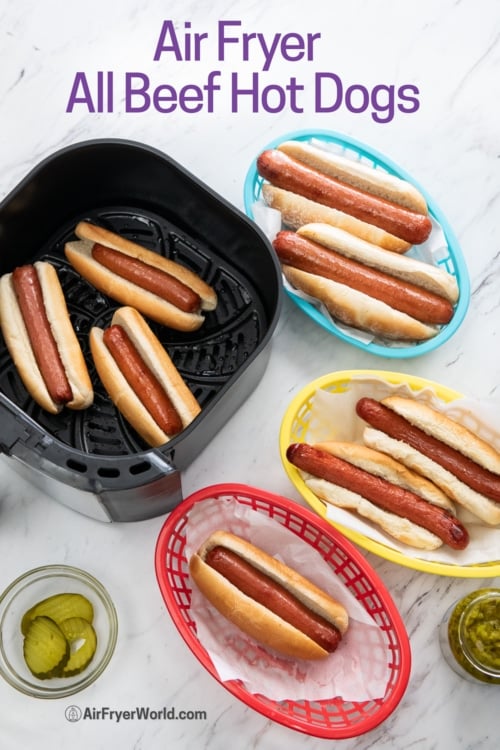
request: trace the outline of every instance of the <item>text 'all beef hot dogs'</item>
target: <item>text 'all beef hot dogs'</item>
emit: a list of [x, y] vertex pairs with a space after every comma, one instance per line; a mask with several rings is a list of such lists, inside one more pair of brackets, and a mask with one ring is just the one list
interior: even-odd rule
[[124, 417], [149, 445], [157, 447], [165, 443], [188, 426], [200, 411], [200, 406], [176, 368], [169, 355], [139, 312], [132, 307], [122, 307], [114, 313], [110, 327], [104, 330], [97, 327], [92, 328], [90, 334], [90, 346], [97, 372], [110, 398]]
[[55, 414], [61, 411], [63, 407], [79, 410], [87, 407], [93, 402], [93, 389], [81, 348], [71, 322], [60, 282], [55, 268], [49, 262], [39, 261], [32, 265], [21, 266], [0, 278], [0, 319], [5, 342], [24, 385], [34, 400], [44, 409]]
[[216, 309], [217, 296], [213, 288], [192, 271], [178, 263], [162, 256], [101, 227], [82, 221], [76, 226], [75, 233], [80, 240], [66, 243], [65, 254], [68, 260], [81, 275], [103, 293], [123, 304], [132, 306], [148, 317], [171, 328], [182, 331], [198, 330], [205, 320], [203, 312]]
[[282, 654], [300, 659], [323, 659], [336, 650], [348, 626], [348, 613], [342, 605], [295, 571], [240, 537], [224, 531], [215, 531], [189, 561], [190, 573], [199, 590], [218, 611], [245, 633], [260, 643]]

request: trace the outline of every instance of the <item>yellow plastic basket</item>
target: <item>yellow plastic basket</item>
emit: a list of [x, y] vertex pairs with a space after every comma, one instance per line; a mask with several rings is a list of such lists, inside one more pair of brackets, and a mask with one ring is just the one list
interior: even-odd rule
[[466, 565], [457, 565], [414, 558], [333, 521], [327, 517], [326, 504], [321, 500], [307, 487], [298, 470], [286, 458], [286, 451], [290, 443], [306, 441], [311, 414], [312, 402], [317, 391], [321, 389], [334, 393], [348, 390], [352, 379], [356, 377], [371, 377], [383, 379], [390, 384], [397, 385], [404, 384], [416, 391], [426, 388], [431, 388], [439, 399], [449, 403], [463, 395], [443, 385], [427, 379], [397, 372], [370, 370], [345, 370], [327, 374], [311, 382], [298, 393], [291, 402], [283, 418], [280, 430], [280, 455], [286, 473], [300, 494], [317, 514], [340, 530], [349, 539], [367, 550], [383, 558], [407, 567], [430, 573], [448, 576], [478, 578], [494, 577], [500, 575], [500, 560], [493, 560], [486, 563]]

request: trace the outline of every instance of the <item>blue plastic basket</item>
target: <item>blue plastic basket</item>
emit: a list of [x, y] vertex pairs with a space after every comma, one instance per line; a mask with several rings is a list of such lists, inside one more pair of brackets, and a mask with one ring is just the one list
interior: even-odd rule
[[[420, 191], [427, 201], [429, 213], [441, 227], [445, 237], [448, 251], [447, 255], [439, 260], [439, 265], [455, 277], [459, 288], [459, 299], [452, 319], [448, 324], [441, 327], [437, 335], [427, 341], [395, 345], [361, 341], [342, 329], [323, 314], [319, 308], [297, 295], [292, 290], [286, 289], [287, 293], [303, 312], [330, 333], [347, 342], [370, 353], [389, 358], [408, 358], [422, 355], [439, 347], [455, 333], [463, 321], [469, 305], [470, 297], [470, 283], [466, 264], [458, 240], [446, 218], [427, 191], [420, 185], [405, 171], [385, 156], [355, 139], [331, 131], [317, 130], [306, 130], [282, 135], [263, 147], [262, 151], [274, 148], [286, 140], [308, 141], [315, 139], [340, 146], [345, 155], [359, 160], [410, 182]], [[248, 171], [244, 185], [244, 204], [247, 215], [254, 220], [253, 204], [260, 199], [264, 179], [258, 174], [255, 159]]]

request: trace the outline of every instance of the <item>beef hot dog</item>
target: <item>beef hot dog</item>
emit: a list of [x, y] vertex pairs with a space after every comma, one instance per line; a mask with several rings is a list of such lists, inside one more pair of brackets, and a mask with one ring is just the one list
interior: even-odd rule
[[123, 253], [96, 243], [92, 249], [92, 258], [102, 265], [122, 278], [140, 286], [177, 307], [184, 312], [193, 313], [200, 309], [201, 301], [200, 295], [174, 276], [139, 259], [128, 256]]
[[361, 398], [356, 405], [357, 414], [371, 427], [364, 430], [364, 443], [390, 454], [412, 469], [430, 478], [436, 485], [441, 487], [456, 501], [486, 523], [493, 525], [500, 523], [500, 454], [462, 425], [420, 401], [391, 395], [380, 402], [370, 398]]
[[423, 549], [436, 549], [444, 543], [456, 550], [465, 549], [469, 541], [468, 531], [454, 514], [450, 500], [434, 486], [384, 454], [354, 443], [327, 442], [314, 445], [303, 443], [292, 443], [287, 450], [287, 459], [303, 473], [307, 486], [319, 497], [329, 503], [355, 511], [380, 527], [391, 536], [408, 545]]
[[260, 154], [257, 160], [257, 170], [262, 177], [277, 187], [302, 195], [307, 198], [322, 204], [345, 212], [361, 220], [374, 225], [394, 235], [411, 244], [419, 244], [427, 241], [432, 229], [432, 224], [428, 216], [416, 213], [387, 200], [341, 182], [307, 166], [277, 149], [270, 149]]
[[359, 161], [342, 156], [329, 149], [319, 147], [303, 141], [291, 140], [279, 144], [278, 149], [289, 156], [314, 169], [347, 184], [390, 201], [410, 210], [424, 215], [428, 213], [427, 201], [418, 189], [407, 181], [390, 174], [382, 169], [376, 169]]
[[329, 279], [286, 265], [282, 265], [283, 274], [293, 287], [302, 291], [324, 304], [332, 317], [349, 326], [366, 331], [386, 339], [402, 341], [421, 341], [430, 339], [438, 333], [439, 328], [422, 323], [411, 316], [394, 309], [387, 304], [357, 290]]
[[357, 260], [350, 258], [292, 231], [283, 231], [278, 233], [273, 242], [273, 247], [282, 263], [312, 274], [323, 277], [357, 290], [429, 325], [440, 325], [448, 323], [453, 315], [453, 307], [449, 301], [408, 281], [396, 278], [385, 272], [368, 266]]
[[385, 250], [372, 243], [355, 236], [351, 233], [340, 228], [316, 222], [303, 225], [297, 229], [297, 234], [360, 263], [388, 274], [393, 277], [406, 281], [435, 294], [453, 305], [459, 300], [459, 289], [456, 277], [439, 266], [418, 260], [407, 255], [402, 255]]
[[6, 345], [27, 391], [42, 408], [57, 415], [65, 406], [77, 410], [87, 408], [93, 401], [93, 389], [79, 341], [73, 328], [60, 282], [54, 266], [44, 260], [18, 267], [11, 273], [3, 275], [0, 281], [0, 320]]
[[195, 273], [176, 262], [160, 255], [101, 227], [82, 221], [76, 226], [75, 233], [79, 241], [65, 243], [65, 254], [68, 260], [81, 275], [103, 293], [123, 304], [132, 306], [151, 319], [177, 330], [186, 331], [196, 330], [205, 322], [203, 312], [215, 309], [217, 302], [217, 296], [214, 290]]
[[344, 607], [295, 571], [240, 537], [224, 531], [215, 531], [191, 558], [189, 564], [191, 577], [201, 592], [218, 611], [245, 633], [262, 644], [284, 655], [301, 659], [321, 659], [335, 651], [348, 627], [348, 614]]
[[123, 307], [115, 311], [110, 326], [104, 330], [94, 326], [90, 333], [90, 346], [97, 372], [110, 398], [124, 417], [149, 445], [156, 447], [165, 443], [188, 426], [201, 410], [199, 405], [164, 348], [139, 312], [132, 307]]
[[400, 254], [408, 251], [411, 245], [397, 237], [373, 225], [358, 219], [345, 212], [327, 206], [290, 191], [282, 189], [266, 182], [262, 186], [262, 196], [266, 205], [280, 212], [283, 225], [288, 228], [297, 230], [304, 225], [317, 222], [339, 228], [352, 235], [386, 250]]

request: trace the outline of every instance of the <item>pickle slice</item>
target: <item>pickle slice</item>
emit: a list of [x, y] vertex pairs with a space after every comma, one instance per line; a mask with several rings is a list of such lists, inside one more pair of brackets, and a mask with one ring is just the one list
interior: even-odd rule
[[73, 617], [62, 621], [59, 626], [64, 636], [70, 644], [70, 655], [69, 659], [62, 669], [61, 676], [66, 677], [76, 675], [83, 671], [89, 664], [94, 656], [97, 645], [97, 637], [94, 628], [86, 619], [79, 617]]
[[47, 616], [37, 616], [32, 621], [25, 636], [23, 646], [23, 652], [26, 664], [33, 675], [40, 679], [47, 679], [59, 675], [70, 658], [70, 646], [65, 636], [57, 624]]
[[38, 602], [25, 613], [21, 622], [21, 631], [25, 636], [33, 619], [38, 616], [44, 616], [48, 617], [58, 624], [67, 619], [75, 617], [80, 617], [92, 623], [94, 615], [93, 607], [90, 601], [84, 595], [77, 593], [63, 593], [53, 595]]

